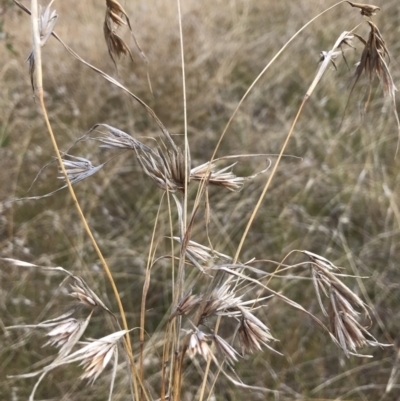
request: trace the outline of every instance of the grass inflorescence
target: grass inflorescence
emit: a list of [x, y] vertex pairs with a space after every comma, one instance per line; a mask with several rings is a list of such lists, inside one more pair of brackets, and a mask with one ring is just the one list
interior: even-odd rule
[[227, 2], [161, 1], [121, 3], [116, 0], [41, 4], [15, 2], [3, 7], [18, 31], [8, 24], [16, 53], [0, 50], [6, 62], [1, 69], [0, 162], [4, 172], [0, 206], [2, 367], [5, 373], [0, 380], [0, 396], [5, 399], [181, 400], [302, 399], [394, 399], [398, 386], [398, 270], [400, 224], [397, 151], [400, 126], [396, 101], [397, 69], [393, 62], [400, 51], [394, 32], [399, 9], [395, 0], [375, 5], [342, 1], [322, 7], [318, 1], [267, 4], [246, 0]]

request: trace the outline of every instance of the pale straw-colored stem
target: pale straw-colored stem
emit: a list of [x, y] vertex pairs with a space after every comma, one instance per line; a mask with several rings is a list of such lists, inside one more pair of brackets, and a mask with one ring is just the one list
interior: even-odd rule
[[[303, 99], [290, 129], [283, 144], [270, 176], [251, 215], [236, 252], [233, 263], [237, 263], [242, 248], [250, 228], [260, 207], [277, 169], [280, 161], [286, 148], [295, 126], [305, 104], [311, 94], [312, 93], [307, 92]], [[342, 0], [320, 13], [309, 21], [298, 30], [282, 47], [260, 73], [249, 87], [239, 102], [227, 124], [223, 131], [214, 151], [210, 161], [210, 165], [214, 159], [221, 143], [234, 117], [244, 101], [252, 89], [269, 68], [286, 48], [304, 29], [321, 16], [337, 6], [345, 2], [345, 0]], [[207, 378], [210, 367], [210, 363], [208, 363], [204, 374], [203, 387]], [[203, 401], [204, 396], [204, 392], [202, 387], [201, 395], [199, 400]], [[222, 317], [218, 317], [216, 326], [218, 328]], [[217, 374], [219, 376], [220, 368]]]
[[345, 0], [339, 2], [328, 8], [314, 17], [299, 29], [282, 47], [258, 75], [242, 97], [235, 109], [232, 115], [228, 121], [221, 135], [211, 158], [210, 164], [213, 161], [219, 148], [222, 141], [231, 123], [244, 101], [248, 96], [251, 91], [264, 74], [295, 38], [314, 21], [327, 12], [339, 5], [345, 2]]
[[[183, 202], [183, 211], [182, 215], [183, 221], [183, 230], [180, 234], [182, 238], [180, 256], [177, 279], [177, 289], [175, 299], [175, 305], [177, 305], [182, 295], [185, 276], [184, 272], [185, 264], [185, 252], [186, 244], [183, 240], [186, 234], [187, 224], [187, 206], [189, 173], [189, 165], [190, 161], [189, 156], [189, 150], [187, 126], [187, 108], [186, 85], [184, 51], [182, 21], [181, 6], [180, 0], [177, 0], [179, 30], [181, 57], [183, 101], [184, 119], [184, 151], [185, 163], [184, 167], [185, 171]], [[177, 322], [178, 326], [177, 331], [176, 346], [175, 353], [179, 353], [180, 343], [181, 319], [178, 317]], [[181, 371], [177, 368], [181, 365], [177, 362], [174, 369], [174, 383], [181, 381], [177, 378], [181, 375]], [[180, 388], [176, 385], [174, 385], [173, 393], [174, 392], [173, 398], [175, 401], [179, 401], [180, 397]], [[179, 362], [178, 357], [174, 361]]]
[[256, 205], [254, 208], [240, 242], [235, 255], [233, 263], [237, 263], [242, 248], [250, 228], [261, 205], [263, 201], [267, 191], [277, 170], [280, 161], [289, 141], [299, 117], [306, 102], [309, 96], [305, 95], [303, 99], [290, 129], [283, 144], [280, 152], [269, 177], [260, 196]]
[[[124, 310], [117, 288], [110, 270], [100, 250], [88, 224], [80, 206], [62, 160], [61, 156], [48, 116], [44, 100], [43, 91], [43, 79], [42, 72], [41, 51], [39, 25], [38, 5], [36, 0], [31, 0], [31, 22], [32, 32], [33, 50], [35, 61], [34, 81], [35, 85], [35, 91], [40, 103], [50, 138], [60, 167], [66, 180], [70, 194], [83, 225], [102, 264], [114, 292], [119, 308], [124, 329], [128, 330], [128, 327]], [[132, 347], [128, 331], [125, 338], [125, 343], [130, 360], [132, 374], [132, 378], [134, 385], [136, 397], [138, 398], [138, 391], [136, 378], [137, 374], [133, 358]]]
[[[320, 67], [313, 81], [309, 87], [304, 97], [283, 145], [267, 182], [251, 215], [245, 230], [243, 234], [234, 258], [234, 263], [237, 263], [243, 245], [251, 225], [258, 211], [275, 174], [283, 154], [286, 148], [295, 126], [306, 102], [312, 94], [323, 75], [330, 61], [330, 57], [327, 57]], [[333, 52], [340, 44], [343, 39], [349, 34], [357, 29], [363, 22], [361, 22], [349, 32], [343, 32], [336, 41], [332, 49], [328, 54], [331, 56]]]

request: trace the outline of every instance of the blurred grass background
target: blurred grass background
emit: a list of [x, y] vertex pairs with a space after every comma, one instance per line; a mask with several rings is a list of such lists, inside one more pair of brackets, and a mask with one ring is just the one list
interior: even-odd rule
[[[395, 342], [395, 348], [367, 349], [375, 358], [346, 358], [309, 319], [274, 300], [260, 312], [280, 342], [277, 347], [284, 357], [265, 352], [244, 359], [234, 368], [246, 384], [264, 386], [279, 391], [282, 399], [398, 400], [399, 385], [389, 393], [384, 392], [395, 361], [400, 339], [399, 287], [400, 233], [400, 157], [395, 158], [397, 127], [389, 102], [376, 81], [366, 115], [362, 114], [367, 82], [358, 82], [345, 111], [353, 70], [363, 48], [355, 41], [356, 50], [345, 50], [350, 71], [342, 60], [337, 61], [338, 70], [329, 69], [304, 110], [285, 154], [301, 157], [284, 159], [242, 250], [241, 261], [257, 258], [280, 261], [292, 248], [313, 251], [346, 268], [346, 272], [371, 278], [345, 281], [371, 306], [374, 319], [373, 333], [380, 342]], [[83, 275], [98, 294], [117, 310], [110, 288], [66, 191], [38, 201], [3, 203], [16, 197], [45, 194], [60, 186], [55, 164], [44, 171], [28, 194], [28, 190], [37, 173], [54, 156], [44, 122], [31, 90], [26, 60], [31, 46], [29, 19], [11, 1], [2, 0], [0, 20], [0, 209], [0, 255], [49, 266], [59, 265]], [[193, 166], [208, 161], [222, 131], [242, 95], [265, 65], [296, 30], [333, 2], [319, 1], [187, 0], [182, 4], [187, 87], [189, 137]], [[89, 62], [112, 75], [152, 107], [179, 144], [183, 142], [183, 106], [177, 6], [174, 1], [157, 0], [121, 2], [131, 19], [133, 30], [148, 59], [153, 95], [149, 91], [146, 66], [128, 35], [124, 36], [134, 52], [134, 64], [122, 58], [116, 73], [103, 39], [104, 2], [95, 0], [54, 2], [59, 18], [55, 30], [68, 45]], [[108, 164], [99, 174], [75, 186], [79, 200], [114, 275], [132, 328], [138, 325], [138, 314], [151, 234], [162, 192], [143, 174], [132, 155], [125, 154]], [[360, 13], [344, 3], [312, 24], [290, 46], [255, 87], [231, 125], [217, 156], [248, 153], [278, 153], [301, 101], [318, 68], [319, 52], [330, 49], [338, 36], [361, 21]], [[108, 123], [140, 139], [158, 136], [157, 127], [138, 104], [70, 57], [52, 37], [43, 49], [45, 100], [61, 150], [66, 149], [95, 123]], [[39, 368], [36, 364], [52, 354], [39, 332], [5, 331], [6, 325], [34, 323], [66, 311], [69, 300], [57, 286], [62, 277], [0, 263], [0, 323], [1, 327], [0, 400], [26, 400], [34, 381], [6, 379], [6, 375], [21, 374]], [[211, 218], [210, 237], [216, 250], [233, 255], [269, 173], [247, 183], [239, 194], [210, 187]], [[77, 371], [61, 368], [51, 373], [38, 390], [37, 399], [106, 400], [107, 375], [92, 387], [76, 380]], [[397, 0], [375, 1], [383, 10], [374, 18], [392, 55], [391, 71], [395, 82], [399, 85], [400, 29], [400, 4]], [[171, 277], [169, 261], [162, 261], [154, 269], [148, 299], [147, 332], [156, 330], [168, 308], [172, 289], [166, 284]], [[284, 279], [279, 288], [318, 315], [318, 306], [310, 282]], [[215, 389], [216, 400], [273, 399], [277, 396], [239, 390], [221, 378]], [[158, 256], [169, 254], [169, 219], [165, 203], [158, 227]], [[71, 152], [97, 163], [113, 153], [101, 154], [92, 143], [82, 143]], [[237, 175], [249, 175], [266, 167], [266, 159], [242, 160], [235, 168]], [[193, 400], [202, 376], [195, 368], [188, 373], [183, 400]], [[197, 219], [192, 239], [207, 245], [203, 218]], [[150, 385], [158, 386], [157, 354], [148, 360]], [[95, 316], [90, 334], [94, 337], [104, 336], [103, 316]], [[128, 388], [122, 377], [115, 399], [126, 400]], [[365, 25], [358, 32], [366, 38], [368, 30]], [[189, 198], [193, 201], [196, 189], [194, 184]]]

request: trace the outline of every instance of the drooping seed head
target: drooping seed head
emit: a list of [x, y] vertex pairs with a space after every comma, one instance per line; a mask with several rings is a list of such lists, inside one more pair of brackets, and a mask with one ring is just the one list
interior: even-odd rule
[[231, 362], [235, 361], [236, 362], [238, 361], [239, 353], [229, 344], [222, 338], [215, 334], [212, 337], [215, 345], [219, 352]]
[[267, 345], [268, 342], [277, 340], [270, 334], [269, 328], [257, 318], [249, 312], [243, 310], [243, 315], [241, 321], [238, 332], [240, 342], [242, 346], [243, 351], [251, 352], [261, 350], [261, 344], [266, 346], [270, 349], [272, 348]]
[[130, 22], [128, 16], [122, 6], [115, 0], [106, 0], [107, 7], [103, 27], [104, 35], [110, 56], [115, 66], [116, 64], [115, 57], [119, 58], [122, 55], [129, 55], [129, 56], [133, 62], [133, 56], [131, 51], [128, 46], [123, 40], [116, 32], [118, 28], [122, 25], [128, 25], [131, 30]]
[[[104, 164], [97, 166], [93, 166], [90, 160], [80, 157], [69, 155], [65, 155], [63, 159], [63, 163], [69, 179], [72, 185], [87, 178], [93, 175], [99, 171], [104, 165]], [[65, 175], [61, 174], [63, 170], [59, 169], [60, 176], [59, 174], [58, 178], [64, 180], [65, 180]], [[71, 160], [66, 159], [65, 157], [69, 157]]]
[[191, 334], [187, 351], [190, 357], [194, 357], [196, 354], [200, 354], [202, 356], [207, 360], [211, 354], [210, 348], [206, 341], [208, 338], [208, 336], [197, 328], [191, 332]]
[[43, 346], [50, 345], [59, 348], [59, 358], [61, 358], [69, 354], [69, 353], [82, 336], [86, 329], [90, 320], [92, 313], [84, 320], [79, 320], [72, 318], [66, 319], [59, 322], [57, 324], [47, 335], [51, 339]]

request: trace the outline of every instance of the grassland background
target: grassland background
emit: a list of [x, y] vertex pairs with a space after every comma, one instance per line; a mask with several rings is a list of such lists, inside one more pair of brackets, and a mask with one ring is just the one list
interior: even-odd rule
[[[245, 383], [279, 390], [282, 399], [398, 400], [399, 387], [386, 395], [385, 388], [396, 359], [400, 327], [400, 157], [394, 158], [398, 132], [390, 105], [376, 82], [366, 116], [361, 115], [367, 82], [360, 80], [345, 111], [352, 75], [343, 61], [338, 61], [338, 70], [329, 69], [302, 114], [286, 153], [302, 158], [284, 158], [273, 184], [251, 229], [241, 255], [242, 262], [254, 257], [280, 261], [292, 248], [313, 251], [346, 268], [347, 273], [371, 277], [366, 280], [346, 280], [347, 284], [364, 298], [372, 308], [374, 320], [373, 334], [382, 342], [394, 342], [395, 347], [366, 349], [374, 358], [346, 358], [309, 319], [275, 300], [259, 313], [268, 321], [283, 357], [266, 352], [243, 359], [235, 368]], [[224, 127], [245, 90], [272, 57], [297, 29], [333, 2], [310, 0], [289, 1], [229, 0], [187, 0], [182, 4], [188, 104], [188, 129], [193, 165], [208, 161]], [[133, 157], [126, 154], [112, 161], [98, 175], [76, 185], [78, 198], [117, 281], [131, 326], [136, 327], [151, 233], [162, 193], [143, 173]], [[218, 156], [247, 153], [278, 153], [303, 96], [317, 71], [320, 51], [330, 49], [341, 32], [353, 28], [363, 17], [347, 5], [341, 5], [314, 23], [293, 42], [253, 90], [231, 125]], [[29, 18], [8, 1], [2, 1], [0, 56], [0, 202], [24, 196], [41, 167], [54, 157], [40, 110], [34, 100], [25, 61], [31, 46]], [[83, 275], [113, 310], [117, 309], [111, 290], [66, 191], [62, 191], [47, 199], [0, 205], [0, 255], [49, 266], [59, 265]], [[159, 136], [158, 129], [141, 107], [72, 58], [52, 37], [43, 49], [45, 101], [61, 149], [66, 149], [95, 123], [108, 123], [139, 138]], [[4, 331], [7, 325], [38, 322], [67, 309], [70, 300], [59, 292], [60, 276], [14, 267], [0, 261], [0, 400], [26, 400], [34, 383], [30, 380], [12, 380], [5, 376], [28, 372], [52, 355], [50, 349], [40, 347], [46, 341], [38, 332]], [[128, 37], [134, 53], [134, 64], [124, 59], [120, 61], [118, 79], [151, 106], [178, 143], [182, 143], [183, 125], [182, 77], [176, 1], [159, 0], [121, 2], [132, 20], [133, 29], [149, 61], [149, 72], [154, 94], [149, 93], [145, 65]], [[105, 45], [102, 30], [105, 6], [101, 0], [54, 2], [59, 15], [56, 32], [87, 61], [117, 77]], [[210, 234], [215, 249], [233, 255], [252, 211], [269, 173], [245, 184], [243, 191], [234, 194], [217, 188], [209, 189], [212, 215]], [[79, 371], [59, 368], [38, 389], [37, 399], [106, 400], [107, 375], [91, 388], [78, 380]], [[391, 69], [395, 83], [400, 84], [400, 4], [397, 0], [376, 1], [383, 10], [374, 18], [392, 54]], [[170, 267], [164, 260], [154, 269], [148, 299], [147, 332], [157, 330], [171, 300]], [[278, 288], [318, 315], [318, 306], [310, 281], [283, 279]], [[214, 391], [217, 400], [267, 399], [265, 395], [238, 389], [221, 378]], [[30, 192], [35, 195], [48, 193], [59, 185], [55, 165], [44, 171]], [[201, 367], [188, 368], [184, 399], [193, 400], [201, 379]], [[165, 206], [160, 218], [158, 255], [168, 254], [168, 216]], [[75, 147], [74, 154], [98, 162], [106, 158], [91, 142]], [[266, 159], [239, 162], [234, 171], [244, 176], [265, 168]], [[157, 353], [148, 359], [148, 385], [158, 386]], [[89, 334], [95, 337], [105, 335], [102, 315], [95, 315]], [[203, 218], [197, 219], [192, 239], [207, 244]], [[359, 44], [345, 52], [351, 71], [362, 53]], [[120, 376], [116, 399], [126, 400], [126, 384]], [[312, 391], [328, 380], [332, 381], [318, 391]], [[364, 37], [369, 33], [366, 26], [359, 30]], [[188, 196], [193, 201], [196, 188]]]

